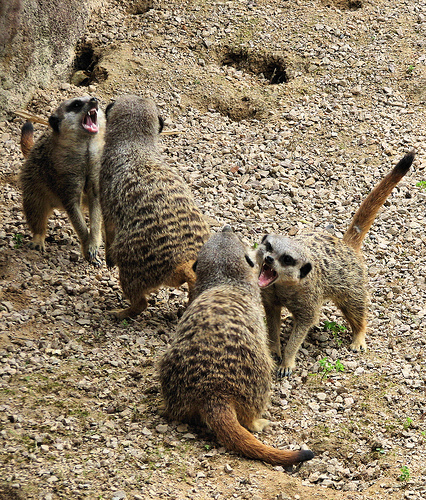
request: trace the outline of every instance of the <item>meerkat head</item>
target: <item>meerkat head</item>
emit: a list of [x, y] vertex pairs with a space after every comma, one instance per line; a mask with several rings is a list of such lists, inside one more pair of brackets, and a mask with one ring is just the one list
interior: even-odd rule
[[105, 125], [104, 113], [99, 108], [98, 100], [94, 97], [88, 96], [84, 96], [70, 99], [62, 103], [57, 109], [49, 118], [49, 123], [55, 133], [62, 136], [73, 137], [80, 135], [93, 136], [104, 130]]
[[256, 259], [260, 267], [260, 271], [258, 283], [261, 288], [266, 288], [275, 283], [280, 284], [293, 285], [297, 284], [307, 276], [312, 269], [312, 265], [304, 247], [300, 245], [294, 240], [283, 236], [271, 235], [265, 235], [256, 252]]
[[213, 283], [221, 283], [232, 280], [241, 281], [252, 280], [255, 278], [253, 270], [255, 265], [249, 255], [245, 246], [229, 225], [225, 225], [221, 231], [211, 236], [201, 249], [195, 262], [193, 268], [197, 275], [197, 281]]
[[148, 98], [144, 98], [134, 95], [125, 95], [110, 103], [106, 108], [107, 128], [107, 133], [109, 137], [124, 137], [128, 140], [133, 136], [140, 140], [143, 137], [148, 137], [156, 139], [163, 129], [164, 122], [154, 101]]

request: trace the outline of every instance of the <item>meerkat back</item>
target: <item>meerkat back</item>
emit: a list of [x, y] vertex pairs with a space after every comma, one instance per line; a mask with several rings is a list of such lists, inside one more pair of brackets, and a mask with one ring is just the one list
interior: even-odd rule
[[168, 166], [159, 153], [157, 142], [163, 123], [156, 106], [152, 100], [130, 95], [121, 97], [107, 108], [107, 126], [105, 146], [100, 175], [100, 194], [105, 226], [107, 264], [118, 266], [121, 285], [125, 296], [130, 300], [130, 307], [112, 312], [120, 319], [138, 314], [147, 307], [146, 296], [163, 285], [177, 287], [187, 282], [191, 292], [195, 279], [192, 264], [200, 248], [209, 236], [209, 228], [194, 200], [188, 187], [176, 170]]
[[212, 236], [200, 251], [196, 264], [197, 279], [194, 294], [195, 298], [182, 317], [170, 347], [160, 361], [159, 367], [162, 392], [165, 402], [165, 414], [171, 419], [192, 422], [201, 421], [213, 430], [220, 442], [226, 447], [250, 458], [260, 459], [273, 464], [289, 465], [310, 459], [314, 456], [310, 450], [293, 451], [279, 450], [263, 445], [248, 430], [260, 432], [269, 424], [267, 420], [260, 418], [268, 403], [273, 363], [267, 344], [267, 335], [263, 320], [260, 297], [253, 263], [236, 235], [226, 225], [222, 232]]

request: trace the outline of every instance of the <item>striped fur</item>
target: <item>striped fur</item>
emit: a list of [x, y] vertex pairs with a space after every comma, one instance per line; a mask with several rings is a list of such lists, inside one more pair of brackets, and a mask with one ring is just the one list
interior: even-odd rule
[[105, 228], [106, 257], [108, 266], [117, 265], [122, 289], [131, 304], [129, 308], [112, 312], [120, 319], [137, 315], [147, 307], [146, 296], [163, 285], [177, 287], [188, 281], [190, 292], [196, 279], [192, 267], [200, 248], [209, 236], [209, 227], [194, 201], [191, 192], [176, 170], [166, 165], [158, 152], [157, 139], [162, 125], [154, 101], [134, 96], [123, 96], [107, 109], [107, 124], [106, 139], [100, 175], [100, 196]]
[[195, 297], [182, 317], [170, 347], [160, 361], [159, 368], [162, 391], [165, 402], [165, 415], [172, 420], [196, 423], [200, 421], [210, 427], [224, 446], [247, 457], [278, 465], [290, 465], [313, 458], [313, 453], [308, 450], [291, 451], [275, 449], [263, 444], [248, 431], [261, 431], [270, 422], [260, 418], [269, 401], [273, 363], [269, 351], [261, 304], [260, 295], [253, 264], [245, 253], [245, 248], [234, 233], [226, 230], [213, 236], [203, 247], [199, 254], [196, 267], [197, 279], [194, 293]]

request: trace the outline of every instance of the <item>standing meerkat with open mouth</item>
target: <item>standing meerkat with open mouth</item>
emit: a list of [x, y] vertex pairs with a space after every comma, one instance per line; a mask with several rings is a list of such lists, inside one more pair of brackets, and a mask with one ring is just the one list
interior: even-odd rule
[[124, 294], [130, 301], [130, 307], [112, 312], [118, 319], [136, 316], [147, 307], [147, 295], [162, 286], [178, 287], [187, 281], [190, 295], [195, 282], [195, 274], [192, 267], [199, 250], [210, 234], [209, 226], [195, 203], [188, 187], [175, 169], [166, 165], [158, 150], [158, 137], [164, 125], [154, 101], [133, 95], [128, 95], [119, 98], [108, 106], [106, 111], [107, 121], [105, 144], [100, 175], [100, 194], [105, 232], [106, 262], [110, 266], [117, 265], [121, 284]]
[[[62, 103], [49, 118], [50, 131], [46, 133], [34, 144], [32, 123], [28, 122], [22, 127], [21, 148], [26, 160], [23, 165], [20, 176], [23, 198], [23, 207], [27, 222], [33, 235], [30, 247], [41, 251], [45, 251], [45, 241], [48, 219], [54, 208], [65, 210], [80, 240], [83, 255], [89, 262], [100, 264], [97, 255], [101, 240], [101, 210], [99, 200], [99, 171], [105, 125], [104, 115], [100, 109], [96, 98], [87, 96], [70, 99]], [[81, 209], [82, 203], [87, 204], [89, 209], [90, 229], [88, 229]]]
[[260, 418], [268, 403], [271, 385], [273, 362], [268, 346], [259, 289], [254, 264], [247, 254], [245, 247], [229, 226], [225, 226], [222, 231], [212, 236], [200, 251], [196, 263], [197, 278], [194, 293], [194, 298], [179, 322], [176, 333], [169, 348], [160, 360], [159, 369], [161, 388], [165, 403], [165, 416], [170, 419], [192, 423], [202, 422], [212, 429], [218, 439], [227, 449], [235, 451], [249, 458], [258, 459], [276, 465], [291, 465], [311, 459], [315, 455], [309, 450], [292, 451], [275, 449], [260, 442], [248, 431], [261, 432], [270, 422]]
[[[368, 296], [366, 283], [367, 273], [361, 250], [362, 241], [373, 223], [378, 212], [393, 189], [408, 171], [414, 159], [414, 152], [404, 156], [391, 172], [384, 177], [365, 199], [356, 213], [342, 239], [325, 232], [310, 233], [293, 238], [277, 235], [265, 235], [257, 250], [256, 257], [261, 269], [258, 281], [262, 291], [262, 298], [265, 308], [271, 352], [279, 360], [278, 377], [290, 376], [295, 366], [295, 357], [310, 328], [318, 322], [321, 306], [328, 300], [332, 300], [342, 312], [351, 327], [353, 336], [351, 349], [356, 350], [366, 349], [365, 335], [367, 322]], [[284, 305], [291, 313], [294, 321], [293, 328], [282, 359], [280, 341], [281, 309]]]

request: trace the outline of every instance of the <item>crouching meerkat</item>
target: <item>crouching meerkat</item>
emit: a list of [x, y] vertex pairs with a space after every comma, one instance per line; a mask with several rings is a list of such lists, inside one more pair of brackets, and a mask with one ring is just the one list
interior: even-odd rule
[[169, 348], [159, 361], [159, 372], [162, 392], [165, 404], [164, 415], [171, 420], [186, 421], [190, 423], [204, 423], [210, 428], [225, 447], [249, 458], [258, 459], [276, 465], [290, 465], [309, 460], [315, 455], [309, 450], [290, 451], [275, 449], [260, 442], [249, 431], [261, 431], [269, 424], [267, 420], [260, 418], [269, 400], [273, 362], [268, 346], [266, 329], [263, 319], [263, 311], [254, 263], [247, 254], [245, 247], [229, 226], [225, 226], [222, 231], [212, 236], [200, 251], [196, 263], [196, 282], [193, 300], [179, 321], [176, 333]]
[[105, 142], [100, 174], [100, 196], [105, 233], [106, 262], [111, 267], [117, 264], [123, 293], [130, 300], [130, 307], [112, 312], [119, 319], [136, 316], [147, 307], [147, 295], [162, 286], [178, 287], [187, 281], [190, 295], [196, 278], [192, 267], [199, 249], [208, 238], [210, 231], [187, 186], [175, 169], [167, 166], [159, 153], [157, 144], [163, 123], [154, 101], [133, 95], [127, 95], [121, 97], [107, 107], [106, 113], [107, 119]]
[[[99, 200], [99, 170], [104, 136], [105, 122], [103, 113], [100, 109], [96, 98], [88, 96], [69, 99], [63, 102], [49, 118], [50, 129], [34, 144], [33, 136], [34, 130], [31, 122], [26, 122], [22, 128], [21, 139], [21, 149], [26, 160], [21, 170], [20, 176], [23, 198], [23, 207], [27, 222], [33, 235], [30, 247], [41, 251], [45, 251], [45, 241], [48, 219], [54, 208], [65, 210], [80, 240], [83, 255], [86, 260], [95, 264], [100, 264], [97, 255], [102, 237], [101, 230], [102, 218]], [[82, 203], [87, 204], [89, 209], [90, 231], [87, 227], [81, 208]]]
[[[366, 349], [365, 337], [368, 302], [366, 266], [361, 252], [361, 245], [379, 210], [393, 189], [410, 168], [414, 158], [413, 152], [404, 156], [391, 172], [386, 175], [364, 200], [356, 213], [342, 239], [325, 232], [310, 233], [293, 238], [277, 235], [265, 235], [257, 250], [256, 258], [261, 268], [258, 280], [265, 308], [271, 352], [279, 361], [278, 377], [290, 376], [295, 366], [295, 357], [310, 328], [319, 321], [320, 308], [328, 300], [332, 300], [341, 311], [351, 327], [353, 336], [351, 346], [352, 351]], [[293, 328], [282, 359], [280, 341], [281, 309], [284, 305], [293, 315]]]

